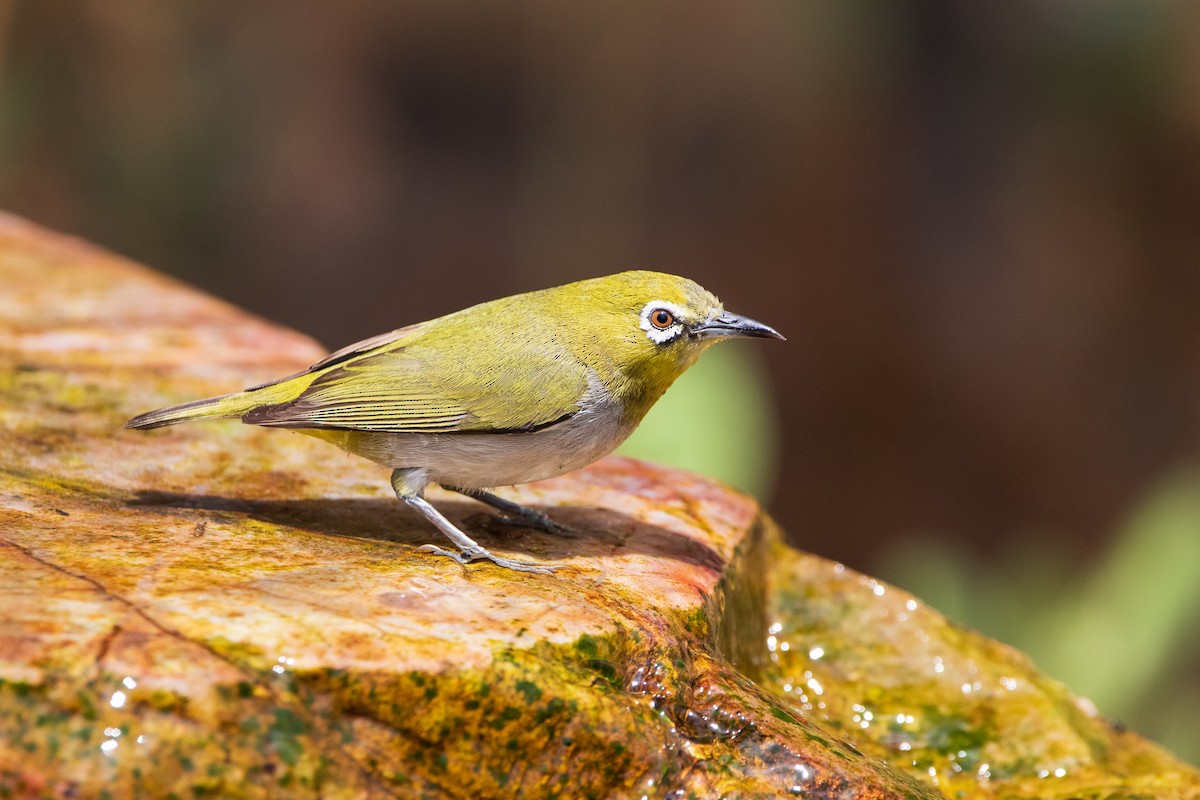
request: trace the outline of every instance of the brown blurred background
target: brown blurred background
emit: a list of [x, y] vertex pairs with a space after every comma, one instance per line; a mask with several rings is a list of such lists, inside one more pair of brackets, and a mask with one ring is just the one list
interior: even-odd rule
[[636, 266], [687, 274], [722, 296], [731, 308], [778, 326], [790, 342], [731, 348], [677, 393], [701, 399], [683, 427], [656, 422], [658, 452], [683, 439], [702, 452], [711, 429], [754, 464], [724, 477], [759, 492], [798, 545], [901, 583], [958, 618], [1030, 650], [1039, 663], [1131, 724], [1200, 762], [1200, 510], [1200, 76], [1200, 5], [1188, 2], [862, 2], [641, 4], [314, 2], [0, 2], [0, 207], [91, 239], [335, 345], [501, 295]]

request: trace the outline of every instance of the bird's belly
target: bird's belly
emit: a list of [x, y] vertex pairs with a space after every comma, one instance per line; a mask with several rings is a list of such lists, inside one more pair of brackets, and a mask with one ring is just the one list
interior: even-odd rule
[[418, 468], [426, 470], [431, 481], [460, 488], [484, 488], [524, 483], [560, 475], [583, 467], [610, 453], [631, 433], [636, 424], [626, 423], [615, 409], [582, 413], [543, 430], [518, 433], [468, 433], [423, 434], [362, 431], [305, 431], [331, 442], [350, 452], [392, 468]]

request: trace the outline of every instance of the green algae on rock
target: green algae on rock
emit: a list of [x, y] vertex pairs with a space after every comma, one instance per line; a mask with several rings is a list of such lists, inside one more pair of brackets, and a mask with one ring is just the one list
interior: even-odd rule
[[1041, 798], [1200, 797], [1198, 773], [1149, 742], [1102, 717], [1092, 704], [1038, 673], [1028, 659], [1017, 651], [952, 623], [905, 592], [822, 559], [777, 545], [770, 575], [768, 662], [762, 683], [794, 711], [853, 743], [860, 750], [934, 784], [948, 797], [1037, 797]]
[[[584, 533], [569, 539], [499, 526], [479, 504], [439, 496], [448, 515], [495, 547], [569, 565], [554, 576], [524, 576], [480, 564], [466, 568], [412, 552], [435, 535], [390, 497], [384, 472], [363, 461], [334, 457], [322, 442], [225, 422], [138, 435], [118, 430], [127, 417], [145, 408], [234, 389], [305, 366], [323, 355], [315, 344], [119, 258], [12, 218], [0, 218], [0, 553], [0, 797], [63, 797], [836, 797], [1042, 796], [1088, 779], [1111, 794], [1196, 797], [1197, 775], [1132, 734], [1115, 732], [1005, 648], [951, 626], [904, 594], [785, 547], [752, 499], [695, 476], [622, 458], [510, 492]], [[1041, 699], [1004, 707], [995, 687]], [[1057, 783], [1037, 774], [1071, 768]], [[895, 601], [912, 617], [898, 628]]]

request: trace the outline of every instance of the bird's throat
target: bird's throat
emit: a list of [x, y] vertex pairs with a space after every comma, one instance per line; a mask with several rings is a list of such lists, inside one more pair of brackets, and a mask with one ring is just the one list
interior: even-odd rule
[[674, 382], [696, 359], [699, 354], [695, 353], [680, 361], [657, 360], [647, 363], [640, 364], [636, 370], [630, 373], [621, 393], [620, 399], [624, 407], [625, 417], [631, 425], [636, 425], [671, 386]]

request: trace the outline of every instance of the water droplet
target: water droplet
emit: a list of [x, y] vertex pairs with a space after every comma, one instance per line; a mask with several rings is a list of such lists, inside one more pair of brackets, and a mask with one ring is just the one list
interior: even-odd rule
[[809, 654], [809, 658], [813, 660], [817, 660], [823, 657], [825, 653], [824, 648], [817, 646], [810, 649]]
[[123, 685], [128, 689], [132, 690], [132, 689], [136, 688], [137, 684], [136, 680], [131, 676], [125, 676], [122, 681]]
[[807, 764], [803, 762], [798, 762], [793, 765], [789, 776], [791, 783], [787, 790], [789, 794], [796, 795], [802, 795], [804, 792], [805, 784], [811, 780], [814, 774], [812, 768]]
[[105, 754], [109, 754], [118, 747], [118, 742], [114, 739], [108, 739], [101, 744], [100, 748]]
[[121, 708], [125, 705], [126, 699], [126, 693], [119, 691], [115, 691], [110, 700], [110, 705], [114, 708]]

